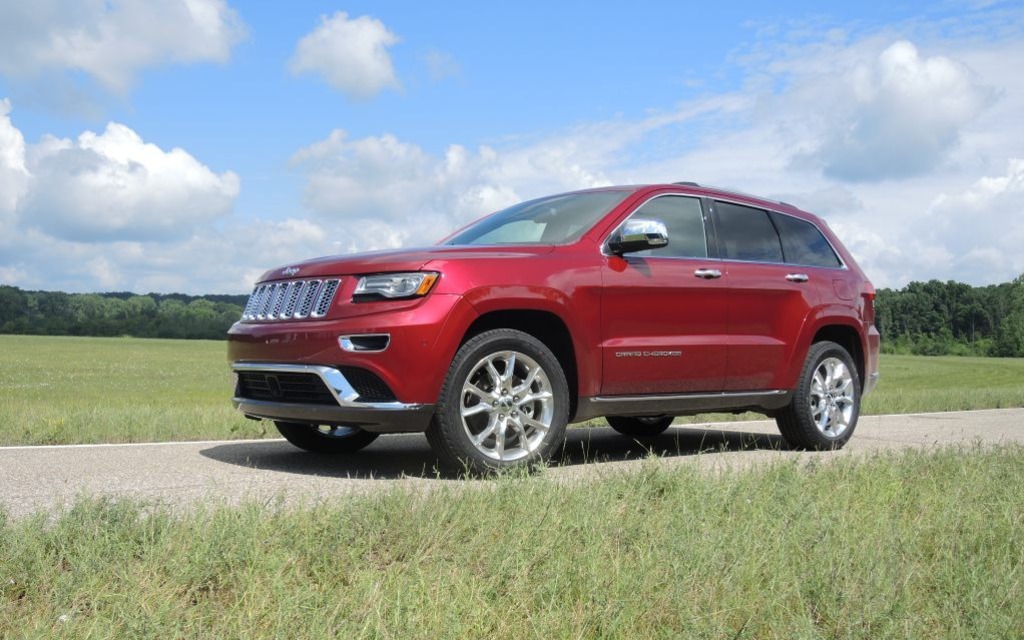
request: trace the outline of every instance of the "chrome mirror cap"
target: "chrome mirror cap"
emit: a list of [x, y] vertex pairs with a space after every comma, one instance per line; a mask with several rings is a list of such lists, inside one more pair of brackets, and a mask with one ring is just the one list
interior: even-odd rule
[[611, 253], [621, 255], [626, 253], [661, 248], [667, 246], [669, 242], [667, 228], [663, 222], [651, 219], [628, 219], [609, 240], [608, 247]]

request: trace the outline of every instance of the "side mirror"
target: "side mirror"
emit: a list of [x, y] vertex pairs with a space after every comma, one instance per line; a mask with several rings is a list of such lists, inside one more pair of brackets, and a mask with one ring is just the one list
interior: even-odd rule
[[665, 224], [657, 220], [643, 219], [628, 219], [608, 241], [608, 248], [614, 255], [621, 255], [627, 253], [660, 248], [667, 246], [669, 242], [668, 234]]

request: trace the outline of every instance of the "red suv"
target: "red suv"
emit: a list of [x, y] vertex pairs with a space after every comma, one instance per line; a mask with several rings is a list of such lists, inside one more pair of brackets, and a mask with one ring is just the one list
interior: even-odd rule
[[560, 447], [567, 424], [604, 416], [614, 429], [630, 437], [652, 437], [666, 430], [676, 416], [707, 412], [757, 411], [775, 417], [785, 441], [794, 448], [822, 449], [843, 447], [856, 427], [861, 397], [876, 384], [880, 336], [874, 326], [874, 288], [837, 238], [820, 219], [791, 205], [690, 183], [596, 188], [527, 201], [476, 221], [432, 247], [321, 258], [269, 271], [259, 281], [240, 320], [229, 330], [229, 358], [238, 379], [233, 403], [248, 417], [273, 420], [285, 438], [297, 446], [314, 452], [351, 452], [366, 446], [382, 433], [424, 431], [437, 454], [447, 462], [483, 471], [544, 460]]

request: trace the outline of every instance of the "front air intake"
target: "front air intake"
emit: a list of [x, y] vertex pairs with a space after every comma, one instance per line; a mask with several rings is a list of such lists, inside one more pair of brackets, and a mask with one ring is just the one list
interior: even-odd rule
[[277, 282], [257, 285], [250, 296], [241, 319], [244, 322], [260, 322], [317, 319], [326, 317], [340, 284], [340, 279], [314, 279]]

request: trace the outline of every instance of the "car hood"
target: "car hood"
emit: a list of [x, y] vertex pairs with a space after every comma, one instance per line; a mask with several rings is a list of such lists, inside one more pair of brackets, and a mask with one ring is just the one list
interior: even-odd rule
[[442, 246], [383, 251], [321, 257], [276, 268], [263, 273], [258, 282], [281, 280], [419, 270], [434, 261], [510, 258], [528, 258], [549, 253], [555, 248], [550, 245], [495, 247], [497, 246]]

